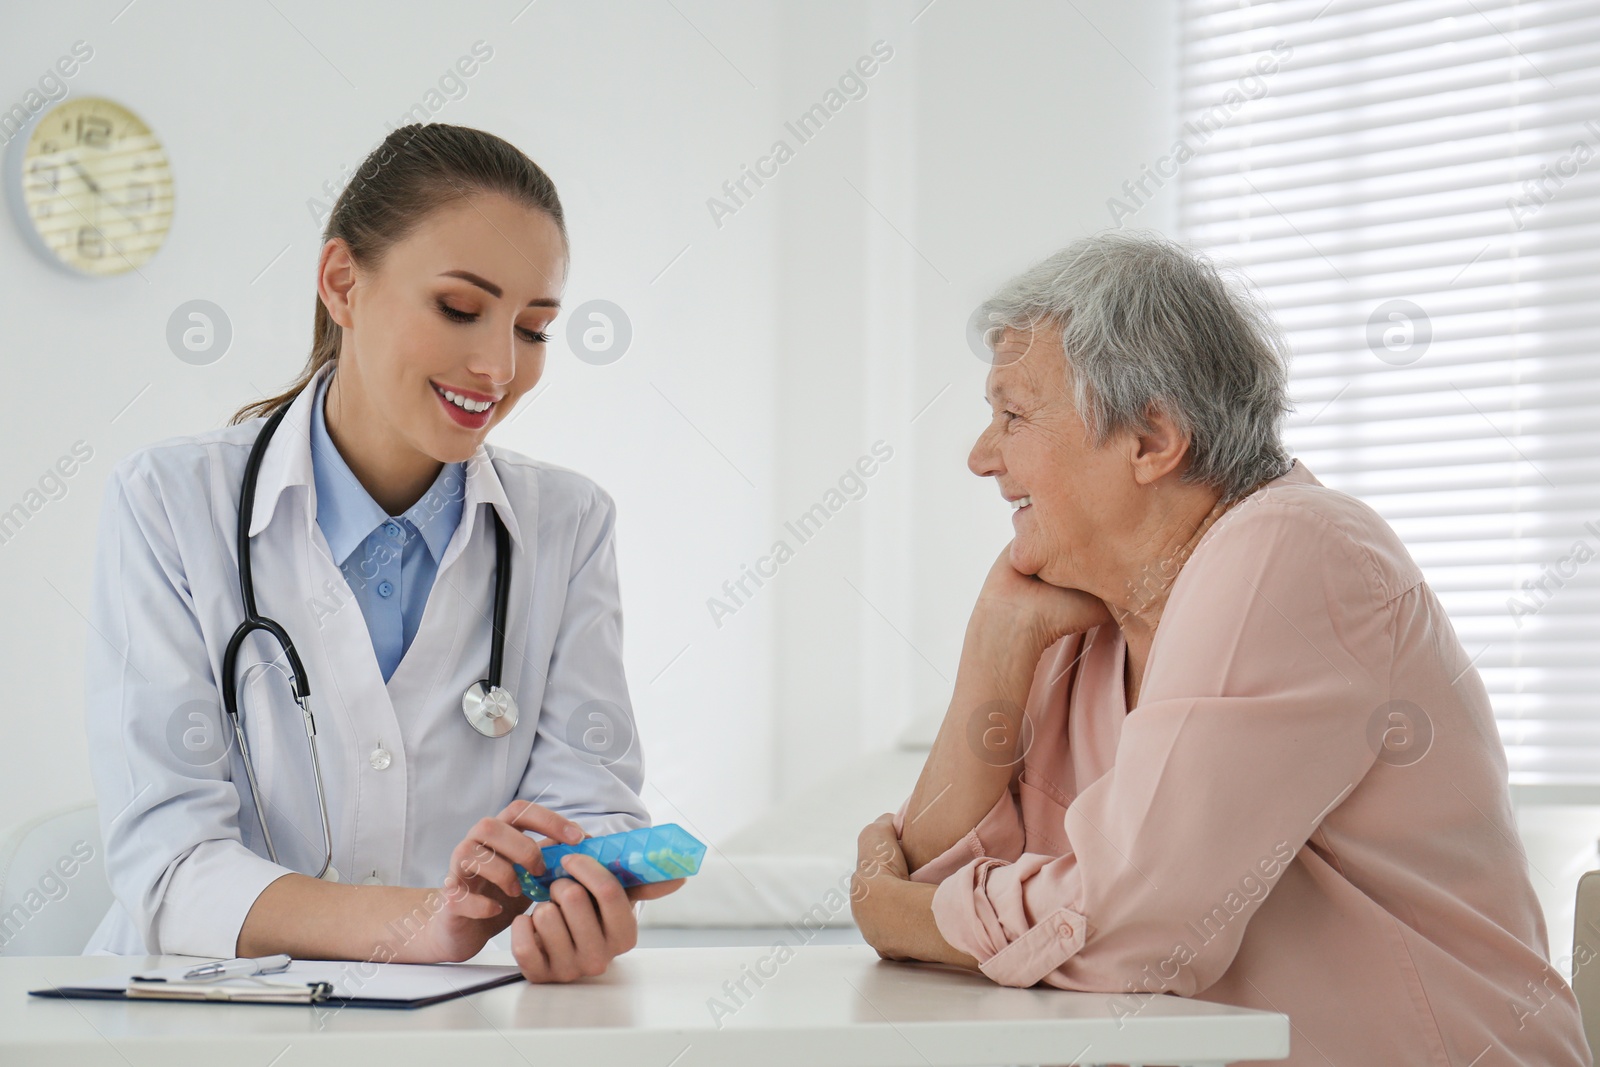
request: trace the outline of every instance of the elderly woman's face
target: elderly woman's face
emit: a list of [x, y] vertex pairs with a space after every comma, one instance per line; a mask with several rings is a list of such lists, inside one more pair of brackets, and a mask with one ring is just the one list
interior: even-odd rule
[[969, 468], [977, 475], [994, 478], [1002, 495], [1011, 503], [1015, 536], [1011, 549], [1011, 563], [1020, 572], [1066, 588], [1085, 588], [1096, 538], [1112, 530], [1125, 502], [1121, 497], [1129, 480], [1127, 465], [1110, 445], [1091, 448], [1089, 432], [1072, 399], [1059, 326], [1040, 325], [1031, 330], [1004, 329], [994, 347], [995, 359], [985, 386], [993, 416], [969, 455]]

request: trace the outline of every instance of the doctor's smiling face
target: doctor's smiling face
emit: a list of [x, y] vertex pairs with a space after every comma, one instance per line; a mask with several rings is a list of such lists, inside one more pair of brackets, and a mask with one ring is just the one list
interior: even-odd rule
[[543, 371], [548, 330], [557, 313], [567, 267], [567, 246], [560, 228], [548, 214], [492, 192], [447, 201], [374, 264], [356, 265], [344, 241], [332, 238], [323, 246], [317, 287], [330, 316], [343, 328], [339, 354], [324, 408], [328, 430], [341, 454], [374, 499], [391, 514], [400, 514], [426, 492], [443, 464], [468, 460], [488, 434], [537, 383]]

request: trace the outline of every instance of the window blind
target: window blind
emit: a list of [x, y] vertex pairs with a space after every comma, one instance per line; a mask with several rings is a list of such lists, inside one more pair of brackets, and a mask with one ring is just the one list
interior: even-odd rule
[[1423, 570], [1491, 694], [1515, 786], [1585, 790], [1600, 784], [1600, 283], [1600, 0], [1505, 2], [1493, 0], [1180, 0], [1180, 131], [1170, 156], [1154, 162], [1109, 206], [1121, 225], [1158, 186], [1175, 182], [1181, 237], [1246, 274], [1275, 313], [1293, 353], [1290, 449], [1323, 482], [1367, 501], [1391, 523]]

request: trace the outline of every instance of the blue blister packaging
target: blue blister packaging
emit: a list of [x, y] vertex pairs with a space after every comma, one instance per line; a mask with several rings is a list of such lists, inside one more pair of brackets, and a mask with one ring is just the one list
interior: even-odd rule
[[513, 865], [524, 894], [535, 901], [549, 900], [549, 887], [558, 878], [569, 877], [560, 863], [568, 853], [578, 853], [590, 856], [609, 869], [624, 887], [670, 880], [698, 873], [707, 846], [673, 822], [629, 831], [587, 838], [578, 844], [552, 844], [541, 849], [546, 874], [534, 876], [518, 863]]

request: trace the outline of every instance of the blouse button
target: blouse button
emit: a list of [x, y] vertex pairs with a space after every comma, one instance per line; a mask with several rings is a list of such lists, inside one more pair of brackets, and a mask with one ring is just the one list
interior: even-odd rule
[[391, 763], [391, 755], [388, 750], [380, 746], [373, 751], [369, 758], [371, 766], [376, 770], [380, 771], [389, 767]]

